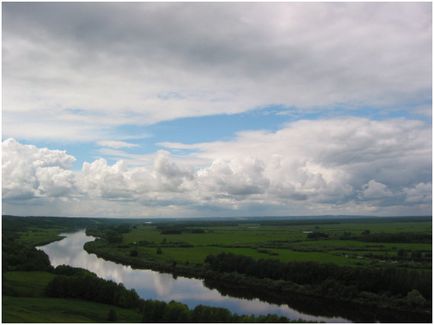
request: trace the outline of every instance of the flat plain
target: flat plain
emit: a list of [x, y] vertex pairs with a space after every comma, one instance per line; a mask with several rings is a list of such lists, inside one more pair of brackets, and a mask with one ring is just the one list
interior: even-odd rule
[[[302, 223], [293, 221], [279, 222], [256, 222], [228, 223], [224, 225], [220, 223], [183, 223], [152, 225], [148, 224], [136, 225], [129, 231], [123, 234], [120, 242], [110, 244], [103, 240], [98, 240], [88, 245], [101, 252], [107, 250], [113, 255], [130, 256], [132, 248], [137, 251], [137, 258], [166, 262], [189, 263], [202, 264], [207, 256], [224, 252], [249, 256], [257, 259], [273, 258], [284, 262], [293, 261], [303, 261], [324, 262], [350, 266], [398, 265], [402, 267], [417, 268], [431, 268], [431, 250], [431, 221], [426, 219], [387, 221], [370, 220], [322, 221]], [[389, 235], [401, 235], [404, 234], [415, 234], [427, 239], [421, 243], [416, 240], [401, 240]], [[316, 238], [312, 238], [312, 234], [324, 234]]]

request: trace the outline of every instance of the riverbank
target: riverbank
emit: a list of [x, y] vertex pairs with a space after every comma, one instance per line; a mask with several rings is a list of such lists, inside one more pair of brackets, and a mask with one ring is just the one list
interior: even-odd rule
[[330, 316], [339, 315], [358, 322], [431, 322], [431, 313], [421, 308], [405, 304], [402, 299], [395, 299], [372, 293], [363, 293], [351, 299], [342, 299], [334, 293], [332, 298], [323, 291], [311, 286], [304, 286], [292, 282], [263, 278], [259, 280], [254, 277], [233, 273], [226, 273], [216, 272], [202, 265], [189, 265], [173, 263], [164, 263], [152, 261], [147, 261], [142, 258], [120, 255], [107, 252], [103, 247], [107, 248], [108, 243], [102, 239], [84, 244], [84, 248], [87, 252], [95, 254], [101, 258], [140, 269], [148, 269], [172, 274], [174, 276], [182, 276], [191, 278], [204, 279], [206, 285], [217, 290], [223, 294], [244, 298], [258, 298], [271, 303], [297, 305], [297, 301], [303, 301], [297, 306], [301, 312], [306, 312]]
[[[58, 245], [62, 239], [69, 238], [58, 237], [59, 233], [72, 230], [77, 228], [52, 227], [44, 228], [44, 222], [38, 228], [33, 222], [32, 227], [18, 227], [12, 218], [8, 218], [3, 227], [3, 265], [2, 322], [41, 322], [45, 323], [54, 322], [122, 322], [127, 323], [148, 321], [150, 316], [155, 315], [153, 322], [159, 322], [163, 320], [170, 322], [178, 322], [177, 318], [171, 312], [181, 310], [187, 313], [187, 317], [182, 320], [190, 322], [214, 322], [219, 321], [218, 314], [225, 315], [230, 322], [300, 322], [300, 320], [289, 320], [283, 316], [269, 315], [234, 315], [224, 308], [202, 306], [191, 310], [184, 304], [176, 302], [167, 303], [162, 301], [138, 299], [140, 305], [133, 308], [123, 308], [122, 303], [118, 301], [119, 306], [91, 300], [92, 296], [99, 292], [102, 297], [111, 297], [103, 290], [95, 290], [88, 284], [102, 283], [111, 286], [114, 282], [91, 276], [91, 282], [86, 285], [80, 285], [85, 279], [79, 275], [89, 273], [88, 271], [66, 267], [62, 269], [68, 274], [59, 274], [59, 268], [54, 269], [47, 255], [41, 250], [35, 249], [35, 245], [56, 246], [65, 248], [62, 244]], [[62, 295], [58, 296], [47, 288], [53, 289], [53, 281], [60, 280], [71, 281], [68, 285], [60, 291]], [[158, 313], [148, 314], [151, 309], [149, 304], [154, 304], [158, 310], [163, 306], [166, 311], [163, 319], [158, 319]], [[70, 289], [84, 289], [78, 294]], [[22, 225], [24, 219], [18, 219], [17, 223]], [[118, 284], [119, 288], [125, 291], [124, 285]], [[82, 253], [83, 244], [77, 246]], [[60, 255], [65, 257], [64, 250]], [[148, 306], [145, 311], [142, 305]], [[72, 247], [69, 242], [66, 247]], [[35, 221], [29, 218], [26, 221]], [[74, 274], [69, 274], [72, 269]]]
[[201, 280], [184, 277], [174, 277], [167, 273], [162, 273], [149, 270], [136, 269], [98, 257], [94, 254], [88, 254], [83, 248], [84, 243], [95, 240], [87, 235], [82, 231], [70, 235], [62, 241], [50, 244], [41, 248], [48, 255], [53, 266], [64, 265], [86, 269], [96, 274], [101, 278], [123, 284], [127, 289], [135, 289], [142, 299], [153, 299], [168, 302], [172, 300], [186, 304], [192, 309], [199, 305], [204, 305], [216, 308], [225, 308], [239, 315], [253, 315], [258, 316], [272, 314], [286, 317], [291, 320], [301, 319], [314, 322], [347, 322], [348, 320], [338, 317], [325, 317], [306, 314], [293, 309], [289, 306], [267, 303], [257, 299], [249, 300], [220, 294], [217, 290], [213, 290], [206, 287]]

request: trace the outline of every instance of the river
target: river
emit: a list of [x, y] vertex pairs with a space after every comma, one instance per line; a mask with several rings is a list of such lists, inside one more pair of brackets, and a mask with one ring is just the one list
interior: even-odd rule
[[346, 318], [338, 317], [325, 317], [307, 314], [296, 310], [287, 305], [281, 305], [273, 304], [256, 299], [248, 299], [225, 296], [215, 289], [210, 289], [204, 285], [204, 280], [188, 278], [180, 276], [174, 277], [170, 274], [144, 269], [134, 269], [128, 266], [108, 261], [86, 252], [83, 247], [86, 242], [92, 241], [96, 238], [85, 234], [85, 229], [77, 232], [62, 234], [65, 238], [37, 248], [48, 254], [51, 264], [55, 267], [62, 264], [86, 269], [94, 273], [101, 278], [123, 284], [126, 288], [135, 290], [141, 298], [168, 301], [174, 300], [185, 304], [192, 308], [200, 304], [204, 305], [227, 308], [233, 313], [242, 314], [274, 314], [281, 315], [293, 320], [300, 319], [308, 321], [333, 322], [350, 322]]

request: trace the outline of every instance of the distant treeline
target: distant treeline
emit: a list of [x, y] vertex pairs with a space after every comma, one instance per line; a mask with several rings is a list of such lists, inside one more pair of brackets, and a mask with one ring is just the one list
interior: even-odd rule
[[267, 278], [277, 280], [290, 281], [302, 285], [318, 285], [328, 283], [336, 287], [340, 285], [353, 290], [355, 295], [358, 292], [365, 291], [377, 293], [385, 293], [391, 295], [395, 294], [406, 295], [415, 288], [426, 299], [431, 299], [432, 293], [432, 283], [431, 272], [420, 270], [412, 270], [397, 268], [365, 268], [361, 267], [355, 268], [322, 263], [310, 262], [283, 262], [271, 259], [262, 259], [256, 260], [250, 257], [228, 253], [222, 253], [217, 255], [210, 255], [206, 258], [206, 262], [212, 270], [219, 272], [235, 272], [259, 278]]
[[206, 232], [204, 229], [200, 228], [188, 227], [184, 225], [160, 225], [156, 227], [160, 232], [161, 234], [165, 234], [169, 235], [174, 234], [188, 233], [197, 234], [201, 234]]
[[52, 228], [61, 228], [76, 229], [86, 227], [90, 225], [99, 224], [104, 220], [93, 218], [77, 218], [55, 217], [18, 217], [14, 216], [2, 215], [2, 221], [3, 233], [19, 232], [23, 232], [30, 228], [35, 227], [41, 227], [45, 229]]
[[304, 219], [306, 218], [280, 217], [265, 216], [263, 217], [251, 217], [235, 219], [234, 220], [205, 218], [195, 219], [180, 219], [176, 220], [166, 219], [157, 219], [153, 220], [154, 225], [158, 226], [162, 225], [164, 226], [201, 227], [210, 227], [233, 226], [250, 224], [254, 223], [265, 226], [285, 226], [308, 225], [326, 225], [346, 223], [375, 223], [379, 224], [393, 222], [424, 222], [431, 221], [431, 216], [419, 217], [410, 216], [400, 217], [375, 217], [361, 216], [357, 217], [341, 216], [318, 216], [314, 218]]
[[392, 233], [371, 233], [366, 231], [359, 235], [358, 235], [347, 232], [341, 235], [339, 239], [346, 240], [357, 240], [367, 242], [390, 243], [432, 243], [432, 235], [427, 233], [412, 233], [408, 232]]
[[161, 301], [140, 299], [135, 290], [128, 290], [121, 284], [99, 278], [94, 274], [82, 269], [65, 266], [58, 266], [53, 272], [58, 275], [48, 284], [46, 290], [47, 296], [61, 298], [76, 298], [128, 308], [138, 308], [143, 315], [143, 322], [161, 323], [188, 322], [208, 323], [225, 322], [290, 322], [286, 317], [272, 315], [259, 316], [245, 315], [237, 315], [224, 308], [211, 307], [200, 305], [191, 310], [187, 305], [173, 301], [168, 303]]

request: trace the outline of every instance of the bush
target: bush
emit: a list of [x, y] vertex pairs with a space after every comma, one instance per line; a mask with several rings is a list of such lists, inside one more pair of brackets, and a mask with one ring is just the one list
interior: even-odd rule
[[328, 234], [320, 232], [311, 232], [313, 233], [308, 233], [307, 236], [308, 239], [312, 239], [316, 240], [321, 239], [326, 239], [330, 236]]
[[415, 307], [418, 306], [423, 306], [426, 304], [426, 300], [421, 294], [418, 290], [414, 289], [409, 292], [408, 293], [406, 297], [406, 302], [410, 305]]

